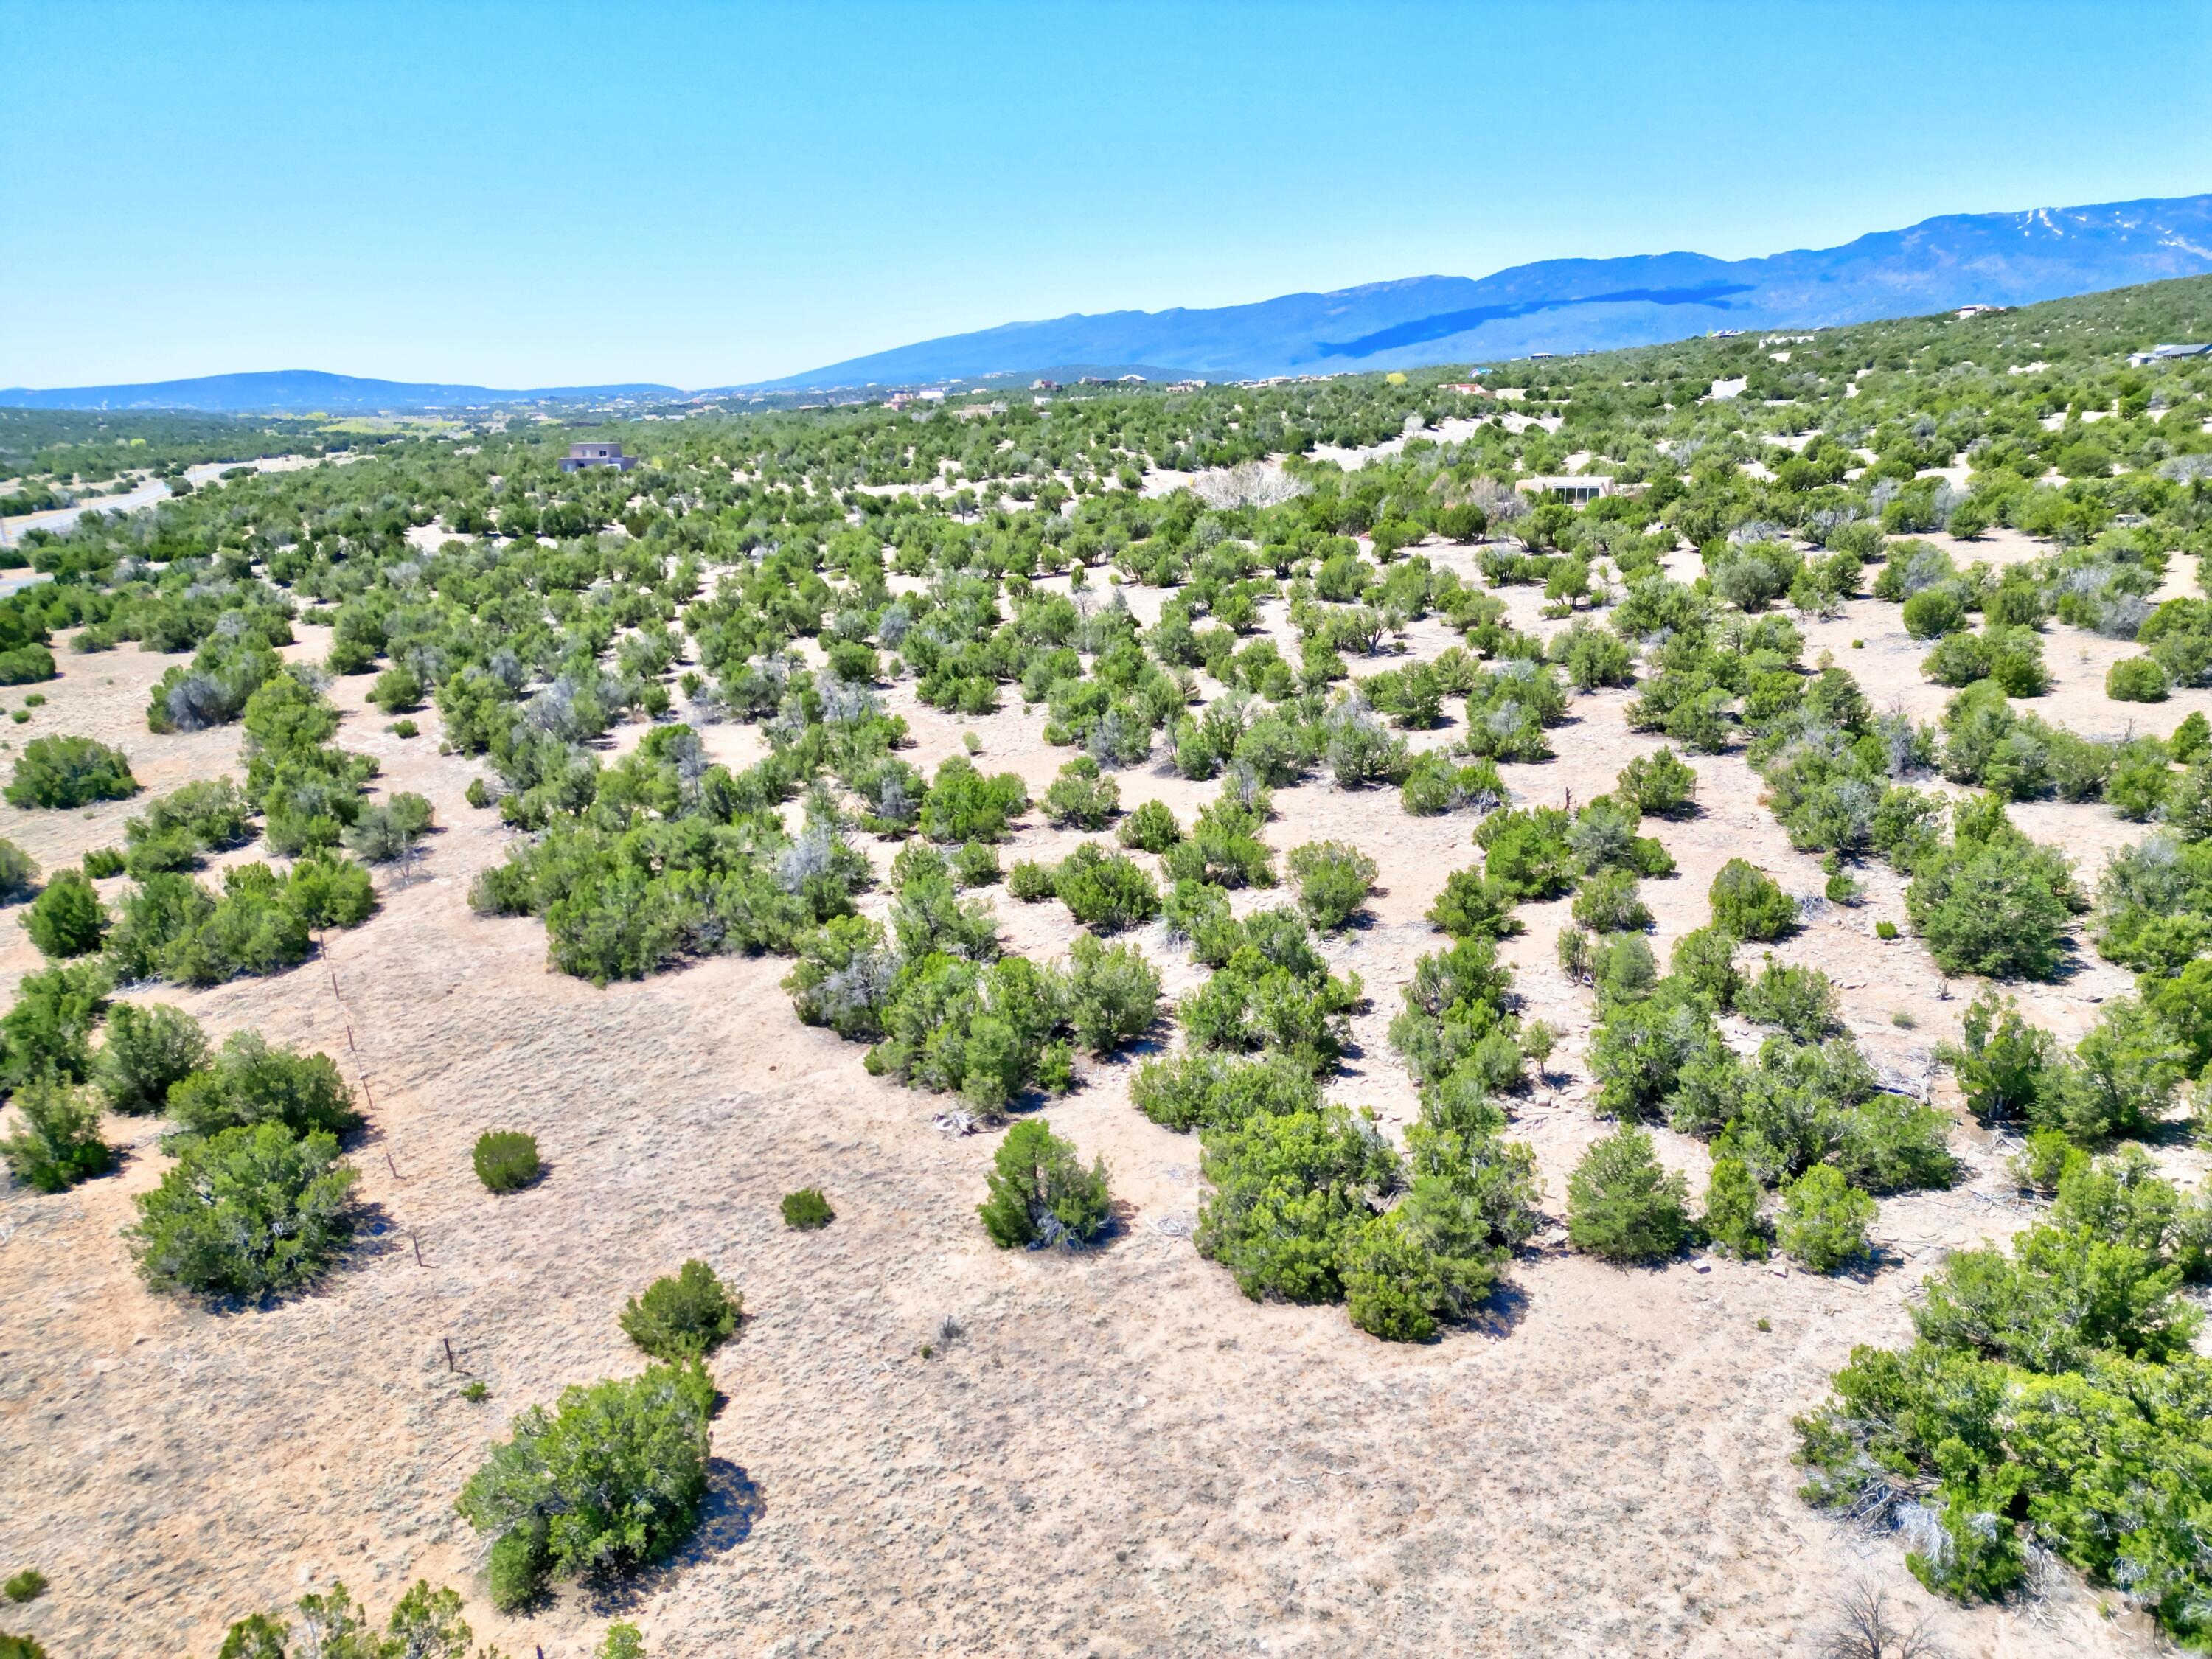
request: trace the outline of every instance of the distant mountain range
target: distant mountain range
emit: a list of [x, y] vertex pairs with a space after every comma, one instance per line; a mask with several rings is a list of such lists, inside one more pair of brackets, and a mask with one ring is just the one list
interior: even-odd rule
[[1605, 259], [1548, 259], [1482, 277], [1424, 276], [1212, 309], [1079, 314], [925, 341], [767, 383], [774, 389], [824, 388], [990, 376], [1060, 362], [1148, 363], [1212, 380], [1397, 368], [1648, 344], [1717, 330], [1832, 325], [1937, 311], [1972, 302], [2015, 305], [2212, 270], [2212, 194], [2179, 198], [1932, 218], [1905, 229], [1871, 234], [1840, 246], [1730, 262], [1687, 252]]
[[677, 388], [646, 383], [502, 391], [475, 386], [405, 382], [360, 378], [314, 370], [287, 370], [224, 374], [158, 382], [49, 390], [0, 389], [0, 406], [58, 410], [173, 410], [232, 413], [310, 413], [353, 414], [448, 410], [536, 401], [611, 402], [626, 399], [657, 402], [685, 395]]
[[[1218, 308], [1077, 314], [927, 340], [767, 382], [710, 391], [794, 392], [1036, 375], [1073, 378], [1065, 368], [1223, 380], [1402, 368], [1653, 343], [1724, 328], [1753, 330], [1842, 325], [1978, 303], [2014, 305], [2212, 271], [2212, 194], [2185, 198], [1932, 218], [1903, 230], [1874, 233], [1838, 247], [1729, 262], [1692, 252], [1535, 262], [1481, 277], [1423, 276]], [[683, 398], [678, 388], [650, 384], [510, 390], [356, 379], [311, 370], [58, 390], [0, 389], [0, 405], [56, 409], [179, 409], [233, 412], [397, 412], [542, 401], [607, 404]]]

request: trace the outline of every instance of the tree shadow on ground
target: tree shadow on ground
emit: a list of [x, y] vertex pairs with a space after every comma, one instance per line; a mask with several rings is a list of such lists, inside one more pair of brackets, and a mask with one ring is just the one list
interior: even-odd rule
[[697, 1524], [683, 1545], [662, 1561], [622, 1579], [591, 1585], [586, 1595], [586, 1604], [595, 1616], [605, 1617], [635, 1610], [686, 1570], [726, 1553], [746, 1542], [766, 1510], [764, 1494], [744, 1469], [725, 1458], [710, 1456], [708, 1465], [708, 1488]]

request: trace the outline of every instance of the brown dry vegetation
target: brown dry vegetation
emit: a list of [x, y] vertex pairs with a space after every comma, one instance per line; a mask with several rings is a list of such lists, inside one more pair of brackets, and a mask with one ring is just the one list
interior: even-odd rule
[[[338, 1575], [378, 1605], [419, 1575], [465, 1585], [479, 1637], [563, 1658], [586, 1651], [617, 1604], [660, 1655], [939, 1652], [1809, 1655], [1841, 1588], [1868, 1577], [1914, 1611], [1928, 1606], [1893, 1541], [1868, 1540], [1798, 1501], [1790, 1416], [1816, 1402], [1854, 1343], [1903, 1340], [1907, 1297], [1941, 1251], [2020, 1224], [1996, 1150], [1962, 1123], [1963, 1185], [1882, 1203], [1879, 1273], [1833, 1280], [1717, 1261], [1622, 1273], [1567, 1254], [1556, 1228], [1518, 1261], [1488, 1324], [1421, 1347], [1376, 1342], [1332, 1309], [1253, 1305], [1192, 1249], [1199, 1148], [1128, 1107], [1127, 1063], [1091, 1066], [1054, 1127], [1108, 1161], [1125, 1224], [1109, 1247], [1084, 1256], [994, 1250], [974, 1220], [994, 1138], [946, 1139], [929, 1125], [935, 1102], [864, 1073], [859, 1051], [792, 1016], [776, 958], [723, 959], [606, 991], [547, 973], [539, 926], [470, 914], [470, 878], [502, 856], [507, 833], [461, 798], [474, 769], [438, 752], [434, 713], [411, 742], [389, 736], [356, 678], [336, 685], [346, 744], [382, 762], [379, 788], [427, 794], [441, 822], [416, 880], [381, 878], [383, 910], [295, 973], [176, 997], [210, 1027], [329, 1051], [371, 1091], [373, 1127], [354, 1152], [374, 1220], [358, 1250], [316, 1295], [264, 1311], [218, 1313], [149, 1293], [118, 1234], [166, 1164], [152, 1121], [109, 1119], [123, 1169], [63, 1196], [0, 1195], [0, 1567], [40, 1566], [55, 1589], [8, 1618], [62, 1656], [212, 1655], [228, 1622]], [[610, 1601], [571, 1592], [531, 1618], [502, 1620], [483, 1598], [478, 1541], [452, 1510], [461, 1482], [513, 1411], [639, 1363], [615, 1323], [624, 1298], [693, 1255], [744, 1292], [750, 1319], [713, 1365], [725, 1394], [710, 1520], [681, 1557]], [[1421, 917], [1449, 872], [1474, 861], [1468, 817], [1409, 818], [1392, 792], [1348, 794], [1316, 783], [1278, 793], [1272, 843], [1351, 840], [1382, 866], [1370, 921], [1327, 947], [1373, 999], [1334, 1097], [1410, 1120], [1415, 1093], [1383, 1036], [1401, 984], [1438, 937]], [[1903, 920], [1900, 883], [1877, 869], [1864, 906], [1825, 917], [1778, 951], [1837, 979], [1850, 1028], [1880, 1066], [1923, 1078], [1972, 988], [1945, 985], [1917, 941], [1877, 942], [1875, 919]], [[1729, 857], [1750, 857], [1798, 894], [1819, 890], [1818, 866], [1789, 849], [1741, 758], [1698, 759], [1703, 817], [1656, 825], [1681, 873], [1646, 885], [1659, 950], [1705, 919], [1705, 887]], [[129, 650], [70, 656], [32, 726], [120, 743], [152, 793], [234, 767], [237, 731], [149, 737], [144, 691], [167, 659]], [[1568, 1039], [1511, 1132], [1534, 1146], [1555, 1213], [1575, 1159], [1603, 1127], [1585, 1103], [1589, 999], [1553, 965], [1564, 903], [1523, 908], [1529, 931], [1504, 946], [1529, 1007]], [[2027, 1607], [1942, 1610], [1946, 1641], [1960, 1656], [2122, 1653], [2148, 1647], [2148, 1627], [2075, 1587]], [[1553, 763], [1505, 769], [1522, 802], [1585, 800], [1655, 741], [1627, 730], [1614, 692], [1580, 699]], [[1883, 707], [1940, 708], [1892, 607], [1861, 601], [1809, 630]], [[2101, 696], [2110, 644], [2054, 626], [2045, 717], [2089, 732], [2177, 721], [2207, 694], [2124, 712]], [[1018, 707], [966, 722], [917, 706], [905, 687], [892, 696], [929, 767], [975, 730], [986, 763], [1043, 788], [1062, 758]], [[0, 810], [0, 830], [50, 867], [119, 840], [131, 803], [76, 815]], [[470, 1145], [494, 1127], [531, 1130], [550, 1167], [535, 1188], [495, 1199], [471, 1174]], [[2073, 850], [2087, 875], [2137, 831], [2100, 807], [2036, 805], [2015, 818]], [[2072, 980], [2028, 996], [2037, 1018], [2070, 1040], [2128, 977], [2089, 957]], [[995, 894], [1015, 948], [1055, 955], [1074, 933], [1061, 907], [1017, 905]], [[1121, 775], [1125, 809], [1153, 794], [1188, 817], [1212, 788], [1143, 768]], [[825, 1232], [787, 1231], [778, 1197], [821, 1185], [838, 1212]], [[0, 926], [0, 981], [40, 965], [20, 929]], [[1006, 861], [1073, 844], [1033, 815]], [[1200, 977], [1155, 932], [1143, 940], [1178, 993]], [[1662, 1130], [1662, 1155], [1703, 1183], [1704, 1148]], [[708, 734], [717, 758], [750, 759], [758, 737], [731, 726]], [[1430, 656], [1452, 636], [1423, 623], [1412, 644]], [[1549, 630], [1516, 588], [1514, 621]], [[1468, 549], [1426, 551], [1472, 574]]]

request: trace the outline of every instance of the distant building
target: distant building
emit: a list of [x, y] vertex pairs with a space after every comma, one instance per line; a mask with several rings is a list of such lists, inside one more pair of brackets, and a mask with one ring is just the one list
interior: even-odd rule
[[1142, 385], [1147, 383], [1146, 376], [1132, 373], [1125, 374], [1120, 378], [1121, 383]]
[[1489, 389], [1473, 382], [1449, 383], [1443, 389], [1461, 395], [1486, 398], [1495, 396]]
[[1710, 331], [1706, 337], [1715, 339], [1741, 337], [1746, 331], [1739, 329], [1720, 329]]
[[626, 456], [619, 444], [589, 442], [572, 444], [568, 454], [558, 464], [563, 472], [574, 472], [587, 467], [610, 466], [625, 473], [638, 465], [638, 458]]
[[1031, 389], [1035, 391], [1049, 392], [1060, 389], [1060, 382], [1048, 378], [1040, 378], [1033, 381]]
[[2212, 343], [2163, 343], [2155, 345], [2148, 351], [2131, 354], [2127, 360], [2131, 367], [2142, 367], [2154, 362], [2212, 356]]
[[1208, 383], [1201, 379], [1188, 379], [1170, 384], [1166, 390], [1177, 392], [1190, 392], [1205, 390]]
[[1957, 319], [1963, 320], [2001, 313], [2008, 307], [1980, 303], [1970, 303], [1958, 308], [1954, 314]]
[[1523, 477], [1516, 481], [1516, 488], [1522, 492], [1545, 495], [1577, 507], [1615, 493], [1615, 480], [1610, 477], [1589, 475]]

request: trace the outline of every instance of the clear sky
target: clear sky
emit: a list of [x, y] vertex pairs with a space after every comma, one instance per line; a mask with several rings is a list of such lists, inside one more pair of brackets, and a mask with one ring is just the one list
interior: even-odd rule
[[1778, 0], [1765, 3], [1039, 3], [579, 4], [286, 0], [274, 4], [0, 0], [0, 148], [9, 205], [0, 270], [0, 385], [78, 385], [285, 367], [510, 386], [646, 380], [694, 387], [767, 378], [939, 334], [1075, 311], [1214, 305], [1432, 272], [1477, 275], [1530, 259], [1689, 249], [1729, 258], [1832, 244], [1931, 216], [2212, 191], [2212, 5]]

